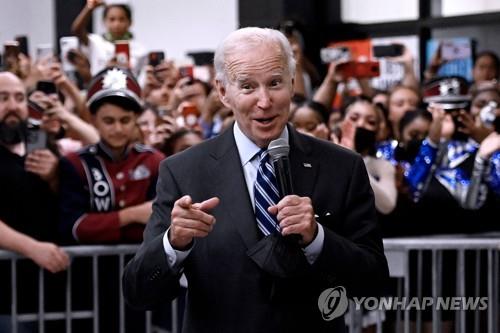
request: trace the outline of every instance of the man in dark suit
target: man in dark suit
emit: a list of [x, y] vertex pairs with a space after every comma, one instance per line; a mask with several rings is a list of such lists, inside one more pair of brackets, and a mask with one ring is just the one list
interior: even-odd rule
[[[234, 112], [236, 123], [219, 136], [172, 157], [162, 163], [152, 215], [144, 233], [144, 242], [135, 257], [126, 267], [124, 277], [124, 292], [126, 300], [133, 306], [150, 309], [165, 301], [176, 297], [179, 289], [179, 277], [184, 272], [189, 280], [184, 332], [345, 332], [343, 316], [330, 321], [323, 319], [324, 309], [318, 308], [318, 298], [325, 289], [342, 286], [349, 296], [364, 296], [381, 294], [388, 273], [382, 242], [377, 230], [373, 196], [362, 159], [341, 147], [300, 134], [287, 125], [292, 94], [295, 64], [289, 43], [281, 33], [271, 29], [245, 28], [232, 33], [223, 42], [215, 53], [216, 85], [222, 102]], [[291, 171], [295, 193], [273, 203], [262, 184], [263, 179], [273, 183], [274, 175], [266, 174], [265, 151], [271, 141], [280, 137], [289, 143]], [[288, 238], [293, 234], [298, 235], [299, 243]], [[263, 196], [268, 204], [263, 210]]]

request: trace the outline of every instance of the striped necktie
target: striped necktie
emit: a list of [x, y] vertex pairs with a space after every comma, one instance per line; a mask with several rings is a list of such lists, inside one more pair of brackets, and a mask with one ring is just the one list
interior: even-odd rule
[[259, 153], [260, 159], [257, 176], [254, 188], [255, 209], [255, 213], [258, 226], [262, 233], [266, 236], [275, 233], [280, 233], [280, 228], [276, 216], [271, 214], [267, 210], [268, 208], [278, 203], [280, 199], [276, 178], [273, 165], [269, 160], [269, 155], [267, 150], [262, 149]]

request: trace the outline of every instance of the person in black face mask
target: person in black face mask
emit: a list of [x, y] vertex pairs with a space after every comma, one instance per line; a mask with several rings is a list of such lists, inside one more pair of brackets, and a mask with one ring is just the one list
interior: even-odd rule
[[367, 169], [371, 185], [375, 195], [375, 205], [378, 211], [383, 214], [388, 214], [395, 208], [397, 196], [395, 180], [395, 168], [391, 163], [383, 159], [375, 158], [377, 130], [378, 132], [382, 118], [382, 112], [378, 112], [376, 108], [368, 98], [361, 96], [353, 99], [345, 105], [345, 117], [341, 126], [341, 135], [340, 144], [357, 152], [362, 155]]
[[479, 187], [480, 192], [475, 203], [467, 203], [465, 199], [470, 189], [471, 175], [476, 172], [475, 167], [475, 161], [479, 146], [479, 141], [484, 135], [476, 135], [478, 116], [479, 111], [475, 110], [480, 97], [480, 93], [474, 93], [472, 101], [473, 109], [470, 114], [465, 105], [471, 103], [471, 96], [467, 94], [467, 83], [462, 77], [441, 77], [427, 83], [424, 88], [424, 101], [429, 103], [429, 109], [435, 117], [436, 110], [441, 109], [444, 115], [440, 121], [433, 119], [431, 127], [441, 122], [440, 135], [429, 141], [425, 140], [410, 168], [405, 173], [405, 177], [414, 201], [430, 205], [433, 209], [436, 205], [442, 208], [447, 206], [449, 212], [453, 212], [455, 221], [454, 232], [474, 230], [470, 225], [470, 219], [477, 219], [477, 216], [467, 217], [469, 212], [462, 209], [477, 209], [483, 205], [487, 196], [487, 189], [483, 186]]
[[432, 121], [432, 114], [426, 110], [421, 109], [417, 109], [412, 111], [407, 112], [402, 118], [399, 125], [400, 131], [400, 136], [401, 140], [395, 150], [394, 154], [395, 160], [399, 162], [403, 161], [412, 163], [417, 155], [423, 141], [428, 134]]
[[[360, 154], [363, 158], [369, 178], [370, 184], [374, 194], [376, 208], [380, 218], [387, 216], [395, 209], [397, 200], [397, 195], [395, 171], [395, 167], [388, 161], [382, 158], [375, 157], [376, 149], [376, 139], [384, 116], [382, 110], [373, 104], [370, 99], [364, 96], [357, 96], [347, 101], [343, 110], [345, 115], [340, 125], [340, 144]], [[366, 331], [372, 328], [367, 326]]]

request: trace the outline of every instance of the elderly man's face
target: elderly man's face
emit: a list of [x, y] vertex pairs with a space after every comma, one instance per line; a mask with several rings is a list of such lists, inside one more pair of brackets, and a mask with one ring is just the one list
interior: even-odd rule
[[8, 124], [12, 124], [17, 123], [21, 120], [26, 120], [28, 116], [27, 100], [26, 96], [25, 89], [22, 83], [17, 77], [10, 73], [0, 73], [0, 122], [4, 122]]
[[269, 142], [279, 137], [288, 120], [290, 103], [293, 92], [293, 80], [289, 72], [279, 47], [271, 44], [266, 44], [242, 50], [226, 58], [227, 77], [229, 81], [225, 87], [218, 81], [217, 86], [221, 99], [225, 106], [233, 110], [235, 118], [244, 134], [260, 147], [267, 147]]

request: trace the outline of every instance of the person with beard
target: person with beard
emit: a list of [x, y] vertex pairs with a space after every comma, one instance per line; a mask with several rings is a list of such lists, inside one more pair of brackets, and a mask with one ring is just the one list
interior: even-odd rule
[[[39, 266], [53, 273], [66, 269], [69, 264], [68, 255], [54, 243], [57, 233], [56, 195], [51, 188], [50, 183], [54, 183], [57, 166], [57, 159], [53, 153], [46, 149], [27, 153], [26, 139], [27, 133], [28, 110], [25, 89], [20, 79], [10, 72], [0, 72], [0, 237], [0, 248], [16, 252], [30, 259]], [[36, 311], [37, 286], [32, 277], [37, 275], [38, 268], [26, 262], [20, 262], [17, 268], [18, 277], [17, 284], [24, 286], [18, 290], [18, 312]], [[7, 260], [0, 263], [0, 295], [0, 313], [10, 313], [11, 307], [10, 299], [7, 295], [11, 295], [10, 264]], [[9, 331], [9, 327], [2, 319], [0, 314], [0, 331]]]
[[369, 99], [363, 96], [359, 96], [352, 99], [346, 105], [344, 112], [345, 116], [341, 126], [341, 133], [340, 144], [358, 152], [363, 158], [368, 172], [370, 183], [375, 195], [375, 205], [378, 211], [383, 214], [389, 214], [395, 207], [397, 198], [397, 194], [395, 180], [395, 167], [385, 160], [375, 156], [376, 137], [382, 121], [379, 113]]
[[56, 202], [56, 197], [50, 186], [56, 179], [57, 158], [47, 149], [36, 151], [26, 154], [26, 142], [28, 113], [26, 95], [21, 81], [13, 74], [6, 72], [0, 72], [0, 203], [0, 247], [20, 253], [30, 258], [42, 267], [54, 272], [65, 269], [68, 264], [68, 256], [53, 243], [45, 243], [34, 239], [49, 240], [55, 240]]

